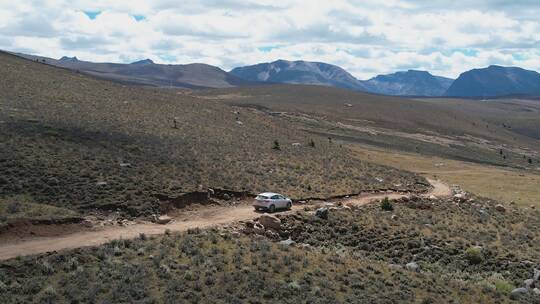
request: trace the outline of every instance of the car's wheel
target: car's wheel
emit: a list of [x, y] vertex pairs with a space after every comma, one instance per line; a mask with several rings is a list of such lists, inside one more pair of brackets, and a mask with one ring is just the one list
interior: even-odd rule
[[274, 213], [276, 209], [275, 206], [276, 205], [270, 205], [269, 207], [269, 211], [270, 213]]
[[287, 209], [291, 210], [290, 209], [292, 208], [292, 204], [293, 203], [289, 202], [287, 204]]

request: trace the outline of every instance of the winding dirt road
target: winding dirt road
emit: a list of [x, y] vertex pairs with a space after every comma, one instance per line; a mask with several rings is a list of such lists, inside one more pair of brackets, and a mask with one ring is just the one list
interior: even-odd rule
[[[238, 221], [254, 219], [260, 216], [247, 201], [235, 206], [219, 207], [207, 207], [195, 210], [183, 212], [169, 224], [163, 225], [145, 222], [127, 226], [109, 226], [98, 228], [94, 230], [78, 232], [54, 237], [36, 237], [0, 244], [0, 261], [20, 256], [37, 254], [75, 248], [100, 245], [115, 239], [129, 239], [138, 237], [142, 233], [148, 235], [163, 234], [166, 230], [175, 231], [185, 231], [191, 228], [205, 228], [233, 223]], [[404, 194], [393, 193], [389, 194], [365, 194], [341, 200], [345, 204], [361, 206], [386, 197], [390, 199], [398, 199], [409, 195]], [[427, 180], [432, 184], [433, 188], [426, 196], [433, 195], [440, 197], [450, 196], [453, 192], [446, 184], [435, 180]], [[284, 213], [302, 210], [303, 205], [295, 205], [291, 210]]]

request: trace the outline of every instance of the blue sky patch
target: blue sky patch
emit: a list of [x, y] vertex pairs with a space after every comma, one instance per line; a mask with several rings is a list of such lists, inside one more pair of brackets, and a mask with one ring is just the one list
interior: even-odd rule
[[262, 52], [267, 53], [273, 50], [274, 49], [276, 49], [280, 47], [278, 46], [266, 46], [262, 47], [258, 47], [258, 50]]
[[513, 59], [519, 61], [527, 60], [528, 58], [527, 56], [521, 53], [513, 53], [512, 56]]
[[159, 58], [165, 62], [176, 62], [177, 60], [175, 56], [168, 54], [162, 54], [158, 55]]
[[101, 11], [84, 11], [85, 14], [92, 20], [94, 20], [98, 15], [102, 13]]
[[146, 17], [142, 15], [133, 15], [133, 18], [137, 21], [141, 21], [146, 19]]
[[452, 49], [452, 52], [459, 52], [465, 55], [465, 56], [472, 57], [476, 57], [478, 53], [478, 51], [474, 49], [460, 48], [455, 48], [457, 49]]

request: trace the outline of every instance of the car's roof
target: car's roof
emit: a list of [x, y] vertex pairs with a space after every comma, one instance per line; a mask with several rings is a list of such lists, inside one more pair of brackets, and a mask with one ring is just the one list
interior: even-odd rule
[[267, 192], [258, 194], [260, 196], [270, 196], [279, 195], [281, 194], [270, 192]]

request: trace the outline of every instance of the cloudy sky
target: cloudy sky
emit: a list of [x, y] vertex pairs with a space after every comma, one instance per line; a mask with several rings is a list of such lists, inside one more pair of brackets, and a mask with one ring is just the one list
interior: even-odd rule
[[540, 71], [540, 6], [538, 0], [459, 0], [362, 0], [303, 1], [291, 0], [151, 0], [92, 0], [4, 1], [0, 3], [0, 49], [27, 53], [57, 58], [66, 55], [89, 61], [126, 62], [149, 58], [158, 63], [181, 63], [202, 62], [215, 65], [227, 70], [234, 67], [279, 59], [320, 61], [339, 65], [361, 79], [400, 70], [415, 69], [428, 70], [437, 75], [455, 77], [465, 70], [495, 64], [522, 67]]

